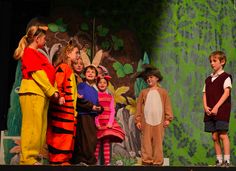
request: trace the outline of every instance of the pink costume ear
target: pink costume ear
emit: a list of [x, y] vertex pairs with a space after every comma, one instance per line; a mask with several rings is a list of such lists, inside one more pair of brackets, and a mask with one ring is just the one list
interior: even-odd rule
[[104, 78], [105, 79], [108, 81], [112, 78], [111, 76], [107, 75], [105, 75]]
[[98, 82], [103, 78], [109, 82], [109, 81], [112, 77], [108, 75], [104, 76], [97, 76], [97, 82]]

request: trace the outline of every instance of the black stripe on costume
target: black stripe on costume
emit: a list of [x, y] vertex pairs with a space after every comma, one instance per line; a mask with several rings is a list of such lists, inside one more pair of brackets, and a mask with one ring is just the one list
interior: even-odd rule
[[[57, 110], [57, 107], [62, 107], [70, 109], [74, 109], [74, 106], [68, 105], [70, 106], [64, 105], [66, 104], [61, 105], [57, 103], [54, 104], [54, 105]], [[75, 100], [68, 100], [65, 102], [69, 101], [70, 102]], [[52, 109], [54, 109], [53, 105], [51, 108]]]
[[53, 133], [66, 134], [74, 134], [74, 131], [65, 130], [65, 129], [54, 126], [52, 126], [52, 131]]
[[62, 67], [59, 67], [56, 72], [62, 72], [64, 71], [60, 68]]
[[53, 116], [50, 117], [50, 118], [55, 121], [68, 122], [74, 122], [74, 119], [72, 120], [65, 119]]
[[74, 112], [69, 112], [62, 110], [54, 108], [51, 108], [51, 112], [55, 112], [65, 114], [69, 114], [74, 115]]
[[65, 95], [72, 95], [72, 93], [70, 92], [65, 92]]
[[72, 153], [72, 150], [60, 150], [55, 148], [50, 145], [48, 145], [48, 149], [50, 153], [55, 154], [68, 154]]
[[65, 100], [65, 102], [73, 102], [75, 100], [72, 99], [70, 100]]

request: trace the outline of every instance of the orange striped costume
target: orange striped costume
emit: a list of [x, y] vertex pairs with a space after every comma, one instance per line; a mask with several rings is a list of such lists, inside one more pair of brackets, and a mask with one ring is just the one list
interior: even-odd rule
[[47, 140], [49, 155], [49, 162], [53, 164], [61, 164], [69, 162], [71, 158], [74, 145], [74, 141], [75, 127], [76, 122], [75, 118], [77, 114], [76, 110], [77, 90], [75, 78], [74, 74], [71, 68], [67, 64], [63, 63], [56, 68], [56, 81], [60, 96], [65, 98], [65, 102], [63, 105], [59, 105], [58, 102], [52, 102], [50, 106], [49, 115], [49, 119], [47, 136]]

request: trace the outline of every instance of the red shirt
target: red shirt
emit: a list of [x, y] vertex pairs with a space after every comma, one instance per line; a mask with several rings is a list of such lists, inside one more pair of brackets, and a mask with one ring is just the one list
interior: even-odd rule
[[21, 71], [22, 69], [22, 75], [23, 79], [32, 79], [31, 73], [40, 70], [44, 70], [46, 73], [49, 80], [52, 85], [53, 86], [54, 86], [55, 80], [55, 69], [51, 63], [49, 61], [43, 54], [38, 51], [28, 47], [26, 49], [25, 47], [24, 53], [22, 59], [22, 66]]

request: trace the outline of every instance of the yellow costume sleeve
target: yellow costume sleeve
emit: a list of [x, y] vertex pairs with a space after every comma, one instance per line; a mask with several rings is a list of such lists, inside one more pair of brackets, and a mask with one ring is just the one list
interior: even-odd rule
[[59, 92], [58, 91], [55, 87], [54, 88], [51, 84], [45, 72], [46, 71], [40, 70], [37, 71], [32, 73], [32, 77], [42, 90], [45, 94], [47, 97], [51, 97], [55, 92]]

